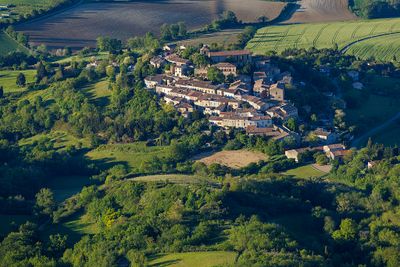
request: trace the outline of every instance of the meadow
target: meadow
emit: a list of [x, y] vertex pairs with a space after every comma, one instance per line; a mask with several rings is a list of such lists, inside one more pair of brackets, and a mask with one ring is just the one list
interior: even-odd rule
[[[29, 83], [33, 83], [35, 80], [36, 70], [16, 70], [18, 71], [10, 70], [4, 70], [0, 71], [0, 84], [4, 89], [4, 93], [8, 93], [19, 92], [25, 91], [27, 88]], [[16, 83], [16, 79], [19, 73], [23, 73], [25, 75], [26, 79], [27, 86], [23, 87], [19, 87]]]
[[130, 171], [136, 170], [140, 167], [142, 163], [153, 158], [155, 156], [160, 157], [164, 157], [168, 152], [168, 146], [163, 147], [161, 146], [146, 146], [146, 142], [135, 142], [137, 143], [123, 144], [116, 144], [102, 145], [95, 149], [88, 152], [86, 156], [90, 159], [105, 167], [109, 167], [116, 164], [122, 164], [128, 167]]
[[28, 53], [29, 52], [26, 48], [19, 44], [2, 31], [0, 31], [0, 55], [4, 55], [14, 51], [20, 51]]
[[181, 45], [192, 46], [196, 47], [202, 44], [210, 44], [210, 45], [214, 43], [220, 45], [222, 45], [228, 47], [229, 45], [237, 43], [239, 35], [244, 30], [240, 29], [227, 29], [229, 30], [224, 30], [212, 33], [204, 34], [185, 40], [184, 40], [177, 42]]
[[[270, 51], [274, 51], [280, 53], [286, 49], [293, 48], [303, 48], [307, 49], [313, 47], [320, 49], [325, 48], [332, 48], [336, 46], [340, 49], [345, 49], [346, 53], [357, 56], [361, 58], [367, 58], [374, 56], [380, 60], [392, 59], [394, 55], [399, 56], [400, 36], [400, 18], [394, 19], [364, 20], [324, 23], [283, 25], [261, 28], [252, 40], [247, 44], [247, 48], [251, 50], [256, 54], [264, 54]], [[379, 44], [372, 49], [371, 44]]]
[[85, 93], [88, 97], [90, 99], [96, 104], [101, 106], [105, 106], [109, 104], [111, 94], [111, 90], [109, 88], [109, 81], [106, 79], [102, 79], [102, 80], [94, 84], [90, 84], [90, 85], [84, 87], [83, 89]]
[[298, 167], [287, 171], [283, 174], [290, 176], [301, 179], [308, 179], [312, 177], [317, 178], [323, 177], [327, 174], [323, 172], [319, 170], [318, 170], [311, 165], [306, 165], [304, 166]]
[[155, 267], [182, 267], [186, 266], [195, 267], [202, 267], [223, 266], [234, 263], [236, 253], [232, 252], [224, 251], [210, 251], [208, 252], [197, 252], [175, 253], [155, 256], [155, 259], [150, 261], [150, 266]]

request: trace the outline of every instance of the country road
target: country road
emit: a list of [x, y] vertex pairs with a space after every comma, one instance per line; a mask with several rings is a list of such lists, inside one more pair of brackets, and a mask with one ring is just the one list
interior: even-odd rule
[[398, 112], [398, 113], [388, 120], [381, 124], [368, 131], [368, 132], [357, 138], [353, 140], [351, 145], [354, 147], [358, 147], [362, 141], [372, 136], [385, 128], [389, 126], [397, 120], [400, 119], [400, 112]]

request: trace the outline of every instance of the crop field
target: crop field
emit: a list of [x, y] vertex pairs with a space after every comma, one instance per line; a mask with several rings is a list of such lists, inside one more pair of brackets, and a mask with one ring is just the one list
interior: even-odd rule
[[[373, 53], [384, 57], [378, 59], [390, 58], [399, 53], [398, 47], [400, 43], [400, 35], [395, 33], [400, 33], [400, 19], [394, 19], [366, 20], [343, 22], [321, 23], [311, 24], [304, 24], [282, 25], [263, 28], [259, 30], [254, 38], [248, 43], [247, 48], [252, 50], [255, 54], [264, 54], [269, 51], [274, 51], [279, 53], [289, 48], [309, 48], [313, 47], [320, 48], [333, 48], [336, 44], [340, 50], [348, 46], [346, 53], [368, 57]], [[359, 49], [365, 45], [364, 43], [371, 45], [376, 43], [380, 44], [375, 49], [367, 51]], [[386, 38], [390, 38], [390, 42], [385, 42]], [[367, 39], [373, 37], [373, 39]], [[358, 43], [354, 42], [361, 41]]]
[[2, 70], [4, 71], [0, 71], [0, 85], [3, 86], [4, 90], [5, 93], [20, 92], [27, 90], [27, 86], [23, 87], [19, 87], [16, 83], [16, 79], [19, 73], [23, 73], [25, 75], [27, 84], [32, 83], [35, 81], [36, 70], [26, 70], [18, 71], [20, 70], [15, 71], [11, 70]]
[[399, 34], [395, 34], [374, 38], [360, 42], [349, 47], [346, 53], [357, 56], [362, 59], [367, 59], [372, 58], [379, 59], [385, 61], [390, 61], [394, 59], [395, 55], [397, 59], [400, 54], [400, 32]]
[[265, 161], [268, 159], [266, 155], [260, 152], [244, 150], [233, 150], [231, 151], [222, 151], [214, 153], [210, 155], [200, 155], [196, 157], [199, 161], [209, 165], [213, 163], [216, 163], [233, 168], [240, 168], [245, 167], [251, 163], [256, 163], [261, 160]]
[[207, 252], [193, 252], [179, 253], [175, 253], [164, 255], [158, 255], [155, 259], [151, 261], [149, 266], [156, 267], [183, 267], [187, 266], [194, 267], [201, 267], [224, 266], [233, 264], [236, 254], [237, 253], [225, 251], [209, 251]]
[[349, 0], [302, 0], [297, 3], [301, 6], [298, 9], [286, 23], [296, 23], [319, 22], [336, 21], [353, 20], [357, 18], [348, 8], [349, 4]]
[[123, 39], [151, 32], [158, 33], [161, 25], [165, 23], [170, 24], [185, 20], [189, 30], [199, 28], [217, 18], [224, 10], [232, 10], [237, 14], [238, 18], [244, 21], [254, 21], [264, 15], [271, 19], [278, 17], [286, 3], [255, 0], [242, 1], [238, 0], [212, 0], [208, 1], [196, 0], [167, 0], [163, 1], [101, 2], [86, 2], [66, 10], [44, 18], [15, 26], [17, 30], [22, 31], [29, 35], [33, 44], [45, 43], [50, 48], [58, 48], [68, 46], [72, 48], [81, 48], [85, 46], [94, 46], [96, 38], [100, 36], [110, 36]]
[[103, 145], [99, 147], [94, 150], [90, 151], [86, 154], [87, 157], [105, 167], [109, 167], [116, 164], [122, 164], [128, 166], [131, 171], [138, 169], [144, 161], [152, 159], [154, 156], [161, 157], [165, 156], [169, 147], [151, 146], [146, 146], [145, 142], [136, 142], [138, 143], [124, 144], [117, 144]]

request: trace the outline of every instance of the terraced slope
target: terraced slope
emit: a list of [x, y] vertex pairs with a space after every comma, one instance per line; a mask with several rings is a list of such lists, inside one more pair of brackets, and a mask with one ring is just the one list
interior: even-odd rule
[[342, 22], [282, 25], [263, 28], [259, 30], [254, 38], [248, 43], [247, 48], [252, 50], [255, 54], [264, 54], [269, 51], [274, 51], [279, 53], [289, 48], [309, 48], [313, 47], [320, 48], [331, 48], [337, 45], [339, 49], [347, 48], [345, 52], [349, 54], [353, 54], [362, 58], [366, 58], [373, 56], [381, 60], [386, 60], [391, 59], [399, 54], [400, 38], [400, 24], [400, 18], [394, 19], [368, 20], [362, 20]]

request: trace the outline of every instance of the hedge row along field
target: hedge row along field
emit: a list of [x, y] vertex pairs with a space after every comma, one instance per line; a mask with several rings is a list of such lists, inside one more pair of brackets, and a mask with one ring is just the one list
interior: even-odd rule
[[267, 27], [260, 29], [252, 40], [247, 44], [247, 48], [258, 54], [264, 54], [269, 51], [273, 51], [280, 53], [286, 49], [291, 48], [332, 48], [337, 45], [339, 49], [346, 48], [346, 53], [353, 54], [364, 59], [374, 57], [379, 60], [391, 60], [395, 57], [400, 58], [400, 18], [393, 19], [364, 20], [341, 22], [306, 24], [283, 25]]

